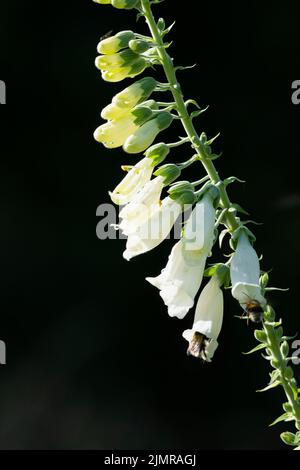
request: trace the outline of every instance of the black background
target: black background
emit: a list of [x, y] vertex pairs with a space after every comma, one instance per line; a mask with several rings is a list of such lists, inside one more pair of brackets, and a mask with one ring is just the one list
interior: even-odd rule
[[[145, 282], [144, 277], [158, 274], [165, 263], [173, 242], [168, 240], [156, 250], [128, 263], [121, 258], [125, 240], [98, 240], [95, 233], [97, 205], [110, 201], [107, 192], [115, 187], [122, 175], [119, 165], [136, 161], [136, 157], [123, 154], [121, 150], [108, 151], [92, 140], [92, 132], [100, 123], [99, 111], [128, 83], [110, 84], [103, 82], [93, 63], [99, 38], [111, 30], [131, 29], [146, 32], [142, 19], [136, 26], [134, 14], [87, 1], [41, 2], [0, 2], [0, 79], [7, 83], [7, 106], [0, 106], [1, 124], [1, 304], [0, 337], [7, 345], [7, 365], [0, 368], [0, 449], [21, 449], [282, 449], [279, 432], [291, 428], [289, 424], [268, 428], [268, 424], [281, 413], [280, 403], [283, 397], [280, 389], [257, 395], [254, 390], [267, 385], [269, 365], [258, 355], [244, 356], [240, 353], [255, 345], [251, 329], [234, 317], [241, 312], [227, 292], [224, 325], [213, 364], [203, 365], [185, 355], [186, 345], [180, 333], [192, 323], [192, 311], [184, 321], [170, 319], [156, 290]], [[265, 223], [255, 228], [258, 252], [264, 254], [262, 268], [272, 270], [272, 284], [291, 288], [288, 293], [277, 293], [269, 297], [287, 327], [287, 333], [294, 334], [299, 328], [298, 288], [300, 187], [297, 166], [299, 155], [299, 106], [292, 105], [290, 84], [299, 78], [299, 2], [244, 1], [208, 2], [167, 0], [154, 9], [170, 23], [176, 18], [177, 23], [170, 37], [175, 42], [170, 50], [178, 65], [199, 64], [195, 69], [178, 73], [186, 96], [196, 98], [202, 106], [210, 104], [210, 110], [199, 118], [196, 125], [210, 136], [222, 131], [215, 148], [225, 153], [216, 163], [222, 176], [236, 175], [248, 182], [244, 184], [230, 187], [230, 196], [248, 209], [254, 219]], [[191, 156], [187, 147], [173, 154], [181, 161]], [[180, 131], [174, 128], [164, 134], [164, 139], [175, 140]], [[185, 175], [197, 179], [204, 174], [200, 166], [191, 172]]]

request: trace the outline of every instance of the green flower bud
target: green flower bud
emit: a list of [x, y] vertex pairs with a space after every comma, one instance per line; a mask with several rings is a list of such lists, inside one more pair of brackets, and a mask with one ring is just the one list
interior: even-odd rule
[[[110, 82], [117, 82], [121, 81], [126, 78], [132, 78], [138, 75], [144, 71], [147, 66], [146, 60], [142, 58], [139, 58], [126, 67], [114, 68], [114, 67], [107, 70], [102, 71], [102, 76], [103, 80]], [[113, 57], [111, 56], [104, 56], [107, 57]]]
[[135, 34], [131, 31], [122, 31], [113, 36], [107, 38], [100, 41], [97, 47], [97, 50], [99, 54], [114, 54], [118, 52], [122, 49], [128, 47], [129, 42], [135, 37]]
[[169, 194], [176, 194], [185, 191], [194, 191], [195, 188], [194, 187], [189, 181], [178, 181], [172, 185], [168, 191]]
[[292, 379], [294, 375], [293, 370], [291, 367], [287, 367], [285, 371], [284, 372], [284, 377], [287, 381], [288, 380]]
[[163, 162], [169, 153], [170, 151], [169, 147], [164, 143], [159, 143], [152, 146], [146, 150], [145, 155], [147, 157], [152, 159], [154, 163], [154, 167], [155, 166]]
[[267, 341], [267, 337], [266, 333], [262, 330], [255, 330], [254, 333], [255, 338], [259, 341], [259, 342], [264, 343]]
[[129, 48], [136, 53], [140, 54], [143, 53], [148, 50], [150, 46], [148, 42], [143, 40], [135, 39], [133, 39], [129, 41]]
[[156, 176], [162, 176], [164, 179], [164, 185], [168, 185], [174, 181], [180, 176], [181, 172], [180, 168], [177, 165], [173, 164], [167, 164], [158, 168], [154, 174]]
[[280, 362], [275, 358], [274, 357], [271, 361], [271, 366], [276, 369], [280, 366]]
[[285, 341], [281, 344], [280, 349], [281, 353], [285, 359], [288, 355], [289, 351], [289, 346], [287, 342], [288, 341]]
[[145, 77], [126, 88], [122, 91], [115, 95], [112, 101], [114, 105], [115, 105], [121, 108], [125, 108], [130, 109], [139, 103], [147, 99], [152, 93], [157, 85], [157, 81], [151, 77]]
[[142, 152], [146, 150], [153, 142], [156, 137], [160, 131], [166, 129], [171, 123], [173, 119], [170, 113], [166, 112], [161, 112], [152, 119], [139, 128], [133, 135], [129, 136], [125, 143], [123, 147], [125, 152], [133, 154]]
[[273, 309], [270, 305], [267, 305], [265, 313], [265, 318], [266, 320], [271, 322], [275, 320], [275, 313]]
[[267, 272], [265, 272], [260, 278], [260, 285], [263, 289], [267, 287], [269, 280], [269, 276]]
[[285, 412], [290, 413], [294, 412], [293, 411], [292, 405], [288, 402], [287, 402], [282, 405]]
[[157, 21], [157, 25], [160, 31], [163, 31], [164, 30], [166, 26], [165, 21], [163, 18], [159, 18], [158, 23]]
[[111, 3], [113, 7], [120, 9], [131, 9], [135, 7], [136, 7], [139, 2], [139, 0], [111, 0]]
[[111, 0], [92, 0], [95, 2], [101, 4], [111, 4]]
[[290, 432], [282, 432], [280, 436], [284, 443], [288, 445], [295, 445], [297, 444], [296, 440], [296, 435]]
[[115, 54], [98, 56], [95, 61], [96, 67], [101, 70], [113, 70], [118, 68], [127, 67], [139, 58], [139, 56], [129, 49], [123, 51]]
[[277, 339], [280, 340], [281, 340], [283, 333], [283, 329], [280, 325], [276, 330], [275, 328], [275, 334]]

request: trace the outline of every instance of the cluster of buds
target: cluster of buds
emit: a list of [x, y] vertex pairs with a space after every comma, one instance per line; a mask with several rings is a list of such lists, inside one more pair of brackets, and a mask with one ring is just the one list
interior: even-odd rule
[[[197, 182], [177, 181], [183, 170], [195, 161], [195, 155], [182, 164], [163, 163], [173, 147], [187, 142], [183, 138], [177, 143], [154, 142], [160, 132], [170, 126], [174, 117], [171, 112], [172, 104], [157, 102], [152, 95], [165, 90], [153, 77], [145, 77], [132, 84], [114, 96], [111, 103], [102, 110], [101, 117], [107, 121], [96, 129], [94, 138], [108, 148], [122, 147], [129, 154], [144, 154], [134, 165], [122, 166], [127, 174], [110, 194], [112, 201], [121, 207], [119, 224], [114, 227], [127, 237], [126, 247], [123, 256], [127, 260], [152, 250], [168, 237], [176, 221], [190, 209], [190, 214], [182, 227], [179, 239], [172, 249], [166, 266], [157, 277], [146, 277], [147, 281], [157, 288], [170, 316], [182, 319], [194, 305], [197, 294], [201, 290], [196, 306], [193, 326], [183, 332], [183, 337], [189, 342], [187, 353], [210, 362], [217, 347], [223, 319], [223, 287], [231, 286], [233, 298], [237, 299], [244, 311], [244, 316], [254, 321], [261, 321], [266, 302], [261, 289], [259, 259], [252, 245], [251, 233], [241, 222], [238, 228], [231, 232], [231, 245], [233, 252], [228, 262], [214, 264], [206, 269], [207, 259], [211, 256], [214, 244], [218, 237], [218, 229], [222, 221], [219, 216], [220, 208], [220, 189], [205, 178]], [[146, 68], [150, 57], [155, 57], [155, 44], [131, 31], [124, 31], [103, 40], [98, 44], [98, 51], [101, 55], [96, 59], [96, 66], [101, 70], [104, 80], [117, 81], [136, 76]], [[118, 8], [135, 8], [139, 2], [124, 0], [119, 2], [112, 0], [98, 3], [109, 3]], [[207, 155], [214, 156], [204, 133], [201, 137]], [[204, 276], [210, 279], [201, 291]]]
[[96, 140], [104, 145], [108, 148], [115, 148], [123, 146], [124, 151], [131, 154], [140, 153], [146, 150], [153, 142], [158, 134], [169, 126], [173, 119], [172, 115], [168, 111], [160, 110], [158, 105], [155, 100], [147, 100], [156, 87], [156, 81], [151, 77], [145, 77], [122, 91], [115, 96], [110, 104], [105, 107], [101, 113], [101, 117], [108, 122], [99, 126], [95, 131], [94, 136]]

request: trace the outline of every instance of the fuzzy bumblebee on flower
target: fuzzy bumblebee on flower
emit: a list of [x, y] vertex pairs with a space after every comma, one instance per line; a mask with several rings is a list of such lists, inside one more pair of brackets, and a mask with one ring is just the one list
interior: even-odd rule
[[[110, 5], [116, 9], [132, 10], [145, 19], [150, 31], [149, 37], [130, 30], [125, 30], [100, 41], [97, 47], [98, 54], [95, 63], [105, 81], [121, 83], [126, 80], [125, 84], [100, 113], [103, 120], [94, 132], [95, 140], [109, 149], [122, 148], [126, 154], [130, 154], [131, 164], [122, 167], [127, 173], [110, 193], [111, 200], [120, 207], [120, 222], [114, 227], [127, 237], [126, 246], [123, 255], [126, 261], [154, 249], [168, 237], [176, 222], [189, 214], [182, 226], [180, 237], [174, 244], [165, 266], [158, 267], [159, 274], [154, 277], [146, 277], [147, 281], [157, 288], [170, 317], [183, 318], [194, 308], [194, 318], [189, 329], [183, 331], [182, 336], [188, 342], [187, 353], [206, 362], [211, 362], [217, 349], [224, 313], [223, 294], [229, 291], [241, 307], [241, 318], [260, 327], [254, 334], [259, 343], [251, 352], [261, 350], [273, 369], [266, 389], [282, 386], [288, 400], [283, 406], [285, 412], [277, 421], [294, 421], [297, 430], [295, 434], [288, 432], [281, 435], [284, 442], [297, 448], [300, 446], [300, 401], [298, 397], [298, 388], [290, 363], [288, 340], [283, 334], [281, 321], [275, 321], [275, 312], [265, 299], [267, 291], [274, 288], [268, 287], [268, 274], [261, 271], [259, 258], [254, 247], [255, 237], [241, 217], [245, 212], [240, 205], [231, 202], [227, 192], [228, 186], [236, 181], [235, 177], [221, 179], [213, 163], [219, 156], [212, 151], [213, 138], [209, 140], [205, 133], [198, 134], [193, 120], [204, 111], [195, 100], [184, 98], [176, 73], [177, 68], [168, 53], [169, 44], [165, 39], [173, 26], [167, 27], [163, 19], [155, 20], [151, 7], [162, 0], [94, 0], [97, 4]], [[164, 130], [171, 127], [174, 120], [181, 122], [186, 136], [172, 143], [166, 141]], [[209, 259], [216, 251], [216, 244], [223, 248], [224, 236], [229, 243], [230, 255], [213, 264]], [[201, 168], [201, 164], [207, 174], [194, 181], [184, 180], [184, 170], [194, 164], [196, 171]], [[185, 160], [181, 163], [172, 162], [172, 149], [179, 146], [184, 148]], [[163, 68], [167, 82], [159, 82], [153, 74], [158, 67]], [[160, 101], [164, 94], [173, 98]], [[196, 109], [189, 111], [192, 104]]]

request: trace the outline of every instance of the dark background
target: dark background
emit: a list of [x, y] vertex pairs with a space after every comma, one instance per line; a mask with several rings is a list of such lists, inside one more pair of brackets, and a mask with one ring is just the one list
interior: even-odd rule
[[[132, 29], [146, 32], [143, 21], [136, 26], [134, 14], [95, 4], [91, 1], [37, 2], [7, 2], [1, 1], [0, 78], [7, 83], [7, 106], [0, 106], [1, 124], [1, 305], [0, 338], [7, 343], [7, 365], [0, 368], [0, 449], [282, 449], [279, 432], [292, 428], [289, 423], [268, 429], [268, 424], [281, 413], [282, 392], [276, 389], [261, 395], [254, 392], [268, 383], [268, 365], [259, 355], [245, 356], [241, 354], [255, 345], [251, 329], [234, 317], [241, 312], [227, 292], [225, 318], [219, 346], [212, 364], [204, 365], [186, 356], [186, 344], [180, 333], [192, 323], [193, 311], [182, 322], [169, 318], [157, 291], [144, 280], [145, 276], [156, 275], [165, 264], [173, 242], [168, 240], [156, 250], [128, 263], [121, 258], [125, 240], [98, 240], [95, 233], [97, 205], [110, 201], [107, 192], [115, 187], [122, 175], [119, 165], [136, 161], [136, 157], [123, 154], [121, 150], [108, 151], [92, 140], [92, 132], [100, 124], [99, 112], [115, 93], [129, 83], [110, 84], [103, 82], [93, 63], [99, 38], [110, 30]], [[262, 268], [272, 270], [272, 285], [290, 287], [289, 293], [277, 293], [269, 297], [286, 325], [286, 333], [293, 334], [299, 329], [298, 284], [300, 209], [300, 187], [297, 165], [299, 157], [299, 107], [291, 103], [291, 83], [299, 78], [299, 2], [244, 1], [210, 2], [184, 2], [167, 0], [154, 9], [170, 23], [176, 18], [177, 23], [169, 38], [175, 40], [171, 50], [177, 64], [189, 65], [198, 62], [198, 68], [178, 73], [186, 95], [211, 108], [196, 121], [199, 131], [205, 130], [210, 137], [222, 131], [215, 148], [225, 153], [216, 163], [221, 175], [237, 175], [248, 183], [230, 187], [230, 196], [248, 209], [254, 219], [265, 223], [255, 228], [258, 252], [264, 254]], [[191, 156], [187, 147], [173, 155], [181, 161]], [[179, 130], [164, 133], [164, 139], [176, 140]], [[193, 168], [197, 180], [203, 173], [200, 166]]]

